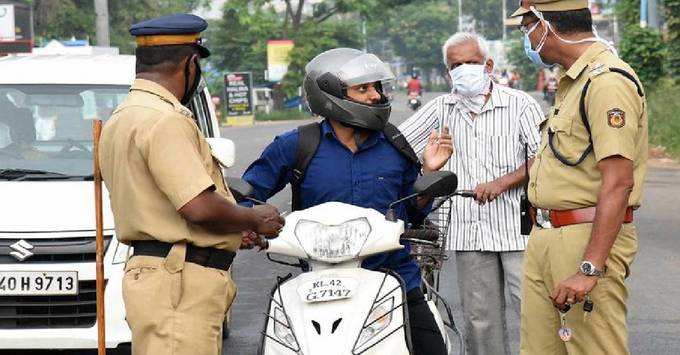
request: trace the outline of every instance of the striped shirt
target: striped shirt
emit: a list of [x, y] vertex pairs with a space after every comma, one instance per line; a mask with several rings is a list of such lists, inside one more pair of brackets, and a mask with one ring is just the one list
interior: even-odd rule
[[[458, 177], [458, 190], [473, 190], [478, 184], [492, 181], [515, 171], [523, 165], [525, 160], [525, 143], [530, 158], [534, 156], [540, 144], [539, 125], [545, 118], [538, 103], [527, 93], [498, 85], [493, 85], [490, 97], [479, 115], [473, 118], [459, 106], [452, 94], [440, 96], [429, 102], [399, 127], [418, 155], [422, 156], [430, 133], [433, 129], [440, 131], [444, 124], [448, 126], [453, 138], [454, 153], [444, 169], [454, 172]], [[524, 250], [529, 237], [520, 234], [520, 198], [524, 187], [518, 187], [505, 192], [491, 202], [481, 206], [471, 198], [453, 197], [451, 205], [451, 220], [446, 245], [449, 250], [466, 251], [492, 251], [496, 252]]]

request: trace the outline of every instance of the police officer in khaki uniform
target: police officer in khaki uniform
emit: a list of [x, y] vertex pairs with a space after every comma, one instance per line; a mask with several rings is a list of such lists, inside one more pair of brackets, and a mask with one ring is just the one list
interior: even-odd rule
[[221, 337], [223, 320], [236, 294], [236, 289], [228, 270], [240, 244], [242, 231], [252, 231], [267, 235], [277, 235], [284, 222], [273, 206], [262, 206], [251, 209], [239, 207], [225, 185], [221, 171], [191, 113], [186, 107], [196, 90], [200, 77], [199, 59], [209, 56], [209, 51], [201, 45], [200, 32], [207, 27], [206, 22], [198, 16], [182, 14], [153, 19], [133, 25], [130, 31], [137, 39], [137, 76], [126, 99], [114, 112], [102, 131], [100, 154], [102, 175], [109, 191], [118, 240], [134, 247], [134, 254], [127, 263], [123, 283], [126, 318], [132, 331], [132, 350], [135, 355], [187, 354], [196, 355], [221, 355]]
[[527, 56], [537, 65], [557, 64], [564, 70], [559, 80], [556, 102], [542, 131], [542, 145], [530, 171], [529, 197], [533, 205], [536, 224], [531, 233], [525, 256], [521, 324], [521, 354], [628, 354], [626, 315], [627, 287], [624, 283], [637, 250], [637, 233], [633, 221], [634, 210], [640, 206], [646, 163], [648, 136], [646, 106], [643, 89], [632, 68], [616, 56], [614, 49], [594, 32], [587, 0], [524, 0], [513, 16], [521, 16]]

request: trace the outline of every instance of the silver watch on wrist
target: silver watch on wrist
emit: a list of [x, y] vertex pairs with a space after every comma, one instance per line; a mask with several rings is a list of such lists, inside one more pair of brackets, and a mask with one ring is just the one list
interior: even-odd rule
[[592, 276], [601, 277], [605, 274], [602, 270], [598, 270], [590, 261], [583, 261], [580, 265], [579, 270], [583, 275], [588, 276]]

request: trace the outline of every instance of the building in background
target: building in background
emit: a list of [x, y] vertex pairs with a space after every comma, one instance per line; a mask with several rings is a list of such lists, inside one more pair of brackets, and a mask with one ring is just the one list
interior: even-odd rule
[[14, 1], [6, 1], [0, 0], [0, 56], [15, 53], [31, 53], [34, 44], [33, 23], [33, 12], [31, 6]]

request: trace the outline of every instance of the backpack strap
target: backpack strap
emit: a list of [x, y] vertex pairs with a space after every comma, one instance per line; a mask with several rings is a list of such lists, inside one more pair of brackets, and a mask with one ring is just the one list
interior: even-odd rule
[[[593, 78], [589, 78], [582, 90], [579, 103], [579, 111], [582, 122], [588, 134], [589, 145], [576, 162], [571, 162], [558, 151], [554, 145], [553, 138], [554, 140], [554, 132], [548, 128], [549, 143], [551, 149], [556, 158], [565, 165], [574, 167], [582, 163], [585, 159], [594, 149], [590, 125], [587, 117], [586, 100], [588, 90]], [[622, 75], [633, 82], [637, 88], [637, 92], [640, 97], [644, 97], [644, 93], [640, 84], [632, 74], [622, 69], [613, 67], [608, 69], [610, 71]]]
[[388, 122], [384, 127], [383, 132], [385, 136], [392, 146], [393, 146], [405, 157], [412, 163], [417, 165], [420, 169], [421, 164], [419, 159], [409, 142], [406, 139], [400, 130], [394, 125]]
[[307, 168], [315, 154], [319, 145], [321, 138], [321, 125], [316, 122], [298, 127], [298, 132], [299, 136], [295, 164], [292, 170], [291, 191], [292, 189], [292, 212], [301, 209], [300, 193], [300, 189], [306, 173]]
[[[301, 186], [306, 174], [307, 169], [317, 150], [321, 140], [321, 125], [316, 122], [298, 127], [298, 132], [299, 136], [295, 164], [292, 170], [291, 188], [292, 192], [292, 212], [301, 209], [300, 192]], [[408, 160], [420, 168], [421, 164], [414, 150], [398, 128], [391, 123], [387, 123], [383, 131], [383, 133], [388, 141], [393, 146]]]

